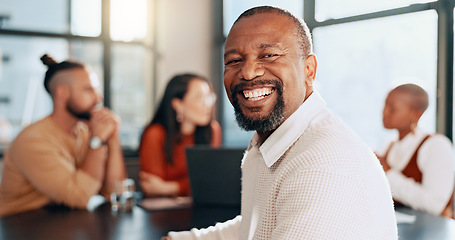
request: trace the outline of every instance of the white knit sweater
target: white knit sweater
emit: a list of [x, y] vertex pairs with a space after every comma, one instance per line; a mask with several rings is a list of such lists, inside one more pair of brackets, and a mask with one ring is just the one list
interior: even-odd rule
[[[298, 136], [296, 141], [284, 148], [284, 154], [275, 159], [264, 160], [263, 153], [270, 149], [262, 149], [258, 142], [258, 135], [254, 135], [249, 148], [244, 157], [242, 168], [242, 205], [241, 216], [229, 221], [201, 230], [193, 229], [187, 232], [169, 233], [173, 240], [186, 239], [324, 239], [362, 239], [374, 240], [397, 239], [397, 230], [391, 194], [385, 175], [376, 157], [357, 135], [352, 132], [339, 118], [330, 113], [322, 106], [297, 112], [273, 133], [262, 145], [274, 146], [269, 140], [280, 148], [284, 146], [280, 142], [281, 136]], [[311, 101], [320, 104], [322, 100], [317, 94]], [[287, 131], [279, 131], [284, 124]]]

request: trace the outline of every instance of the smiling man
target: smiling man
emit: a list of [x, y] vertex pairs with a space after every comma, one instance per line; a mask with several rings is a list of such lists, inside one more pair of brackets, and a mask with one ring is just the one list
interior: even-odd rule
[[312, 52], [311, 38], [307, 25], [285, 10], [273, 7], [264, 6], [247, 10], [236, 20], [226, 40], [224, 81], [227, 94], [234, 107], [237, 120], [242, 129], [256, 131], [242, 161], [242, 204], [241, 215], [232, 220], [201, 230], [194, 229], [187, 232], [172, 232], [168, 235], [173, 239], [359, 239], [397, 239], [397, 230], [391, 194], [383, 170], [374, 154], [365, 143], [336, 116], [328, 110], [323, 99], [313, 88], [317, 67], [316, 57]]

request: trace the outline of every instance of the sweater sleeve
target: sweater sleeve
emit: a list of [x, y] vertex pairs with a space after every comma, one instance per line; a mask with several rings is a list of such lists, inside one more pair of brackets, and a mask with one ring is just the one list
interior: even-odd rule
[[141, 170], [158, 176], [164, 179], [166, 169], [165, 168], [166, 161], [164, 149], [165, 130], [161, 126], [157, 125], [152, 125], [144, 131], [139, 152], [140, 162], [140, 168]]
[[177, 232], [169, 232], [169, 236], [170, 236], [172, 240], [231, 240], [239, 238], [239, 233], [240, 225], [242, 217], [240, 215], [235, 218], [222, 223], [217, 223], [216, 225], [203, 229], [196, 229], [194, 228], [189, 231]]
[[71, 156], [68, 156], [63, 153], [61, 144], [54, 139], [45, 139], [41, 137], [27, 137], [19, 140], [16, 144], [14, 148], [10, 149], [11, 158], [15, 160], [15, 163], [25, 177], [33, 185], [41, 192], [55, 202], [64, 204], [70, 207], [79, 208], [86, 208], [88, 202], [91, 197], [97, 194], [101, 187], [101, 182], [93, 178], [83, 171], [76, 168]]

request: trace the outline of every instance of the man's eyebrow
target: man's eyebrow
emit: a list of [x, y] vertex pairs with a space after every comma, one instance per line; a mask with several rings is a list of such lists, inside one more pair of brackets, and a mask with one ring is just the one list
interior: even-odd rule
[[[271, 44], [265, 43], [261, 44], [260, 44], [258, 48], [260, 49], [275, 48], [281, 49], [279, 45], [280, 44], [269, 43]], [[225, 59], [227, 55], [236, 53], [239, 52], [235, 49], [230, 49], [232, 50], [229, 50], [224, 53], [224, 54]]]
[[227, 51], [224, 53], [224, 58], [226, 58], [226, 56], [230, 54], [237, 53], [237, 50], [236, 49], [232, 49]]
[[259, 47], [260, 49], [273, 48], [280, 48], [278, 44], [260, 44]]

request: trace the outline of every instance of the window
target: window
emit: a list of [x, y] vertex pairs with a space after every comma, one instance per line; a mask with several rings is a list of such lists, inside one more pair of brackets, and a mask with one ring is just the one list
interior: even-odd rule
[[316, 5], [315, 12], [315, 17], [317, 21], [323, 21], [331, 19], [336, 19], [374, 12], [393, 9], [395, 8], [408, 6], [412, 4], [424, 3], [428, 2], [432, 2], [435, 0], [387, 0], [375, 1], [353, 0], [346, 0], [342, 1], [334, 0], [315, 0]]
[[122, 146], [127, 149], [135, 150], [139, 145], [140, 136], [148, 119], [152, 114], [150, 103], [152, 102], [151, 97], [147, 89], [151, 89], [151, 73], [150, 69], [151, 64], [149, 51], [143, 46], [139, 45], [134, 45], [118, 43], [113, 46], [112, 53], [112, 81], [111, 85], [112, 101], [112, 109], [119, 115], [122, 120], [121, 131], [120, 130]]
[[91, 36], [93, 37], [101, 35], [101, 0], [71, 0], [71, 15], [72, 19], [71, 24], [71, 33], [75, 35], [86, 36]]
[[28, 0], [0, 0], [0, 17], [3, 18], [1, 28], [11, 30], [21, 30], [41, 32], [62, 33], [69, 32], [68, 18], [69, 19], [67, 8], [69, 1], [53, 0], [30, 1]]
[[46, 70], [44, 65], [39, 60], [41, 56], [45, 53], [45, 49], [53, 49], [49, 53], [59, 59], [67, 58], [68, 48], [68, 41], [64, 39], [57, 39], [41, 37], [3, 36], [0, 39], [0, 49], [2, 57], [2, 65], [0, 79], [0, 144], [4, 144], [3, 148], [27, 125], [49, 114], [52, 110], [52, 102], [43, 85], [44, 74]]
[[147, 4], [146, 0], [111, 0], [111, 33], [110, 35], [113, 40], [122, 41], [126, 41], [141, 40], [145, 38], [147, 33]]
[[418, 125], [430, 132], [435, 132], [436, 104], [436, 87], [437, 19], [437, 13], [433, 10], [425, 11], [382, 18], [316, 28], [313, 30], [315, 53], [318, 59], [317, 87], [331, 109], [335, 112], [363, 138], [373, 149], [379, 149], [395, 131], [385, 131], [382, 126], [382, 111], [387, 94], [391, 89], [400, 84], [412, 82], [420, 85], [429, 92], [430, 105]]
[[[122, 125], [120, 130], [122, 146], [126, 149], [135, 150], [138, 146], [140, 134], [148, 116], [152, 114], [152, 81], [153, 65], [151, 21], [152, 2], [144, 0], [112, 0], [108, 1], [94, 0], [73, 0], [69, 1], [51, 0], [30, 1], [20, 0], [11, 1], [0, 0], [0, 154], [24, 127], [52, 113], [52, 101], [42, 85], [46, 68], [39, 60], [44, 53], [48, 53], [60, 62], [69, 58], [88, 64], [101, 81], [106, 105], [119, 114], [122, 119]], [[101, 19], [104, 14], [112, 17], [109, 19]], [[111, 8], [102, 7], [108, 3]]]

